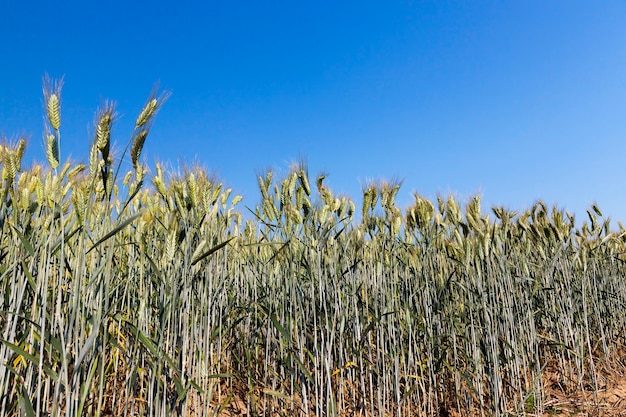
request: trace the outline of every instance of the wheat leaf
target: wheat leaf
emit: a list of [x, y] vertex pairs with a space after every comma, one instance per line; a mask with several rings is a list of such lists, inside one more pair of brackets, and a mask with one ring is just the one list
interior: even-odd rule
[[88, 253], [107, 240], [112, 237], [142, 215], [143, 211], [138, 213], [127, 219], [121, 223], [116, 227], [104, 236], [97, 241], [87, 252]]

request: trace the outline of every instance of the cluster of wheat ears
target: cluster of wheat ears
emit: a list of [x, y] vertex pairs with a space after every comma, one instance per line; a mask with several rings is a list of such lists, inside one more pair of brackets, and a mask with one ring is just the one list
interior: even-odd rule
[[154, 91], [140, 112], [128, 144], [115, 159], [111, 147], [111, 127], [117, 117], [113, 103], [98, 111], [87, 164], [61, 163], [61, 82], [44, 80], [47, 167], [37, 164], [23, 171], [24, 139], [0, 146], [2, 173], [0, 216], [0, 416], [194, 416], [227, 415], [269, 416], [329, 416], [538, 415], [547, 411], [545, 373], [556, 368], [556, 382], [563, 391], [598, 392], [598, 368], [607, 365], [623, 347], [626, 323], [625, 232], [621, 225], [615, 232], [595, 205], [588, 212], [589, 219], [578, 227], [570, 213], [538, 203], [519, 214], [499, 207], [483, 213], [479, 197], [472, 197], [463, 208], [453, 197], [439, 198], [434, 203], [416, 194], [413, 206], [403, 211], [395, 203], [399, 182], [374, 182], [365, 188], [360, 211], [350, 198], [334, 196], [322, 176], [311, 182], [304, 164], [295, 164], [284, 178], [276, 179], [271, 171], [258, 177], [261, 197], [245, 217], [240, 199], [199, 168], [168, 176], [158, 164], [152, 173], [140, 158], [154, 118], [168, 96]]

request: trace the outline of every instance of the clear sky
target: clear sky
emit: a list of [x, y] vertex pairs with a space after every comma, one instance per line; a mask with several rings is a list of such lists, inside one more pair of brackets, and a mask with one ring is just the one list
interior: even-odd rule
[[115, 100], [120, 118], [112, 134], [118, 150], [127, 143], [134, 121], [156, 81], [173, 94], [159, 113], [144, 150], [145, 162], [164, 161], [174, 170], [197, 163], [218, 176], [251, 206], [259, 199], [255, 175], [269, 167], [284, 173], [292, 162], [307, 159], [311, 176], [325, 172], [332, 191], [350, 195], [360, 204], [362, 186], [370, 180], [399, 178], [405, 180], [397, 201], [406, 208], [414, 191], [431, 198], [452, 193], [463, 199], [478, 191], [483, 197], [485, 211], [492, 203], [522, 210], [539, 198], [576, 213], [579, 220], [594, 200], [612, 218], [626, 220], [626, 2], [613, 0], [493, 1], [261, 1], [37, 1], [1, 1], [0, 7], [0, 133], [10, 140], [22, 135], [31, 137], [25, 161], [43, 160], [42, 76], [65, 77], [62, 94], [61, 157], [85, 162], [92, 137], [95, 110], [107, 99]]

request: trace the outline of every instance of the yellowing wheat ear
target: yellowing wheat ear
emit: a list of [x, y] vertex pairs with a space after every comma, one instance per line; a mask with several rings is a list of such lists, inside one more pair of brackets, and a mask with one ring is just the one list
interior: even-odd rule
[[131, 148], [131, 153], [130, 151], [131, 159], [134, 168], [137, 169], [139, 164], [139, 159], [146, 139], [148, 134], [148, 129], [143, 129], [138, 132], [134, 138]]
[[55, 93], [51, 93], [47, 99], [47, 107], [46, 107], [48, 119], [51, 125], [55, 130], [59, 130], [60, 126], [60, 97]]
[[164, 92], [157, 96], [158, 86], [155, 86], [150, 96], [139, 115], [136, 121], [135, 129], [141, 129], [145, 127], [149, 127], [151, 121], [154, 116], [158, 111], [165, 101], [169, 98], [170, 94], [169, 92]]
[[61, 91], [63, 82], [62, 80], [51, 80], [47, 74], [44, 78], [44, 85], [43, 89], [47, 119], [51, 126], [56, 132], [60, 129], [61, 118], [60, 113]]
[[24, 138], [20, 138], [16, 149], [16, 154], [20, 162], [20, 164], [23, 157], [25, 151], [26, 145], [26, 141]]
[[46, 132], [45, 137], [46, 157], [51, 167], [55, 170], [59, 165], [60, 158], [59, 154], [60, 136], [61, 114], [60, 116], [62, 80], [53, 80], [46, 74], [44, 77], [43, 86], [44, 102], [48, 125], [45, 128]]
[[101, 151], [103, 159], [107, 159], [110, 150], [111, 130], [112, 124], [116, 117], [115, 108], [115, 104], [110, 102], [106, 102], [103, 108], [100, 109], [98, 113], [96, 127], [96, 134], [95, 141], [97, 148]]
[[46, 157], [51, 168], [56, 169], [59, 165], [60, 161], [59, 160], [59, 152], [58, 143], [55, 135], [50, 133], [46, 135]]
[[162, 105], [169, 97], [169, 92], [165, 92], [157, 96], [157, 87], [155, 86], [149, 98], [140, 113], [136, 121], [135, 128], [132, 138], [132, 143], [130, 151], [131, 161], [136, 172], [140, 169], [139, 160], [144, 145], [152, 123], [153, 118]]
[[142, 110], [136, 122], [136, 127], [139, 128], [145, 126], [154, 114], [156, 112], [158, 103], [156, 98], [152, 98], [147, 102], [145, 106]]

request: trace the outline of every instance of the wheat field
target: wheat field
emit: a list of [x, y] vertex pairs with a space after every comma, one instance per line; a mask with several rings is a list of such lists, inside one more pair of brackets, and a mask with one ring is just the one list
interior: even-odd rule
[[152, 171], [141, 159], [154, 118], [169, 96], [154, 90], [139, 113], [129, 141], [115, 159], [111, 146], [111, 128], [117, 117], [114, 104], [108, 103], [98, 110], [87, 164], [63, 162], [61, 81], [44, 80], [46, 163], [23, 169], [24, 139], [0, 145], [2, 180], [0, 216], [0, 416], [443, 416], [610, 415], [626, 408], [621, 391], [609, 391], [622, 374], [626, 320], [626, 231], [620, 223], [615, 231], [596, 205], [591, 206], [584, 221], [540, 201], [517, 213], [498, 206], [485, 210], [478, 195], [460, 203], [450, 196], [430, 201], [415, 193], [413, 205], [403, 210], [394, 202], [401, 183], [383, 180], [366, 185], [360, 202], [333, 194], [324, 177], [311, 178], [304, 163], [295, 163], [286, 176], [278, 178], [271, 170], [258, 177], [260, 197], [246, 197], [246, 201], [199, 168], [168, 174], [158, 163]]

